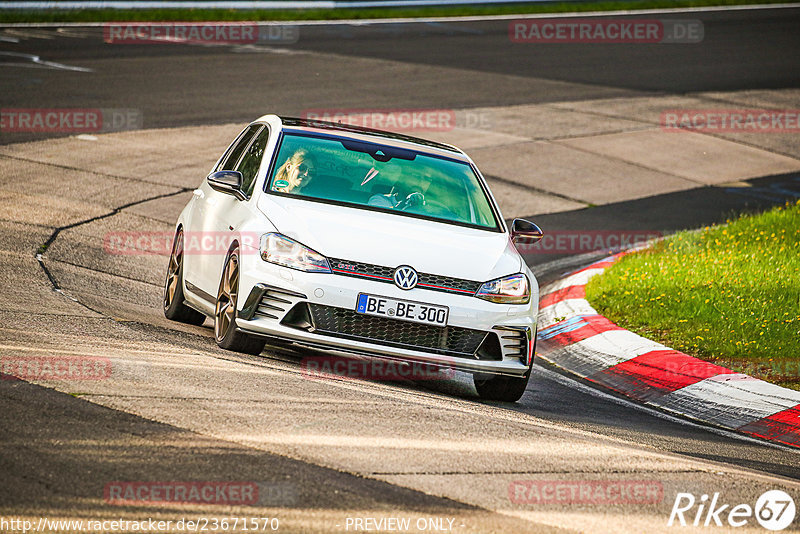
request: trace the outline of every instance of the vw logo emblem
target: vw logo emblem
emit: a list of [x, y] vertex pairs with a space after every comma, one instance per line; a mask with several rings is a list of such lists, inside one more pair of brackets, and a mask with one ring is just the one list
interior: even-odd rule
[[394, 282], [400, 289], [407, 290], [413, 289], [417, 285], [418, 279], [417, 273], [411, 266], [399, 266], [394, 273]]

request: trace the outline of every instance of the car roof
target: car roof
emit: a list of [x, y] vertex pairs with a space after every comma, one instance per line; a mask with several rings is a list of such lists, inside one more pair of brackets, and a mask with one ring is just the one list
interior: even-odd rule
[[468, 157], [459, 149], [455, 146], [397, 133], [351, 125], [318, 120], [278, 116], [284, 128], [285, 127], [313, 132], [336, 133], [361, 140], [368, 141], [401, 148], [409, 148], [409, 144], [416, 145], [414, 148], [447, 156], [465, 161], [469, 161]]

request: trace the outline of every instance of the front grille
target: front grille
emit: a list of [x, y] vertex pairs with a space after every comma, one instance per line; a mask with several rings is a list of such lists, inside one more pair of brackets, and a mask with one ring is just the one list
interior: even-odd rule
[[463, 293], [468, 293], [473, 296], [480, 288], [483, 283], [466, 280], [436, 275], [426, 274], [420, 274], [419, 279], [418, 286], [423, 286], [429, 289]]
[[361, 276], [371, 278], [373, 277], [385, 281], [393, 282], [394, 269], [389, 267], [384, 267], [376, 265], [331, 258], [329, 261], [331, 267], [337, 274], [341, 274], [353, 276]]
[[[395, 268], [340, 259], [329, 258], [331, 268], [336, 274], [364, 278], [387, 283], [394, 283], [393, 279]], [[482, 282], [461, 279], [425, 273], [418, 273], [418, 280], [417, 287], [450, 293], [474, 295], [481, 286]]]
[[475, 358], [475, 354], [487, 333], [482, 331], [450, 326], [440, 327], [387, 318], [359, 314], [352, 310], [309, 303], [315, 333], [347, 338], [363, 341], [459, 357]]

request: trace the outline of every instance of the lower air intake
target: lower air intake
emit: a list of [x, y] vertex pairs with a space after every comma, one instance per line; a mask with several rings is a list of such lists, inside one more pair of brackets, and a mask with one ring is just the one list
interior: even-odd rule
[[451, 326], [440, 327], [387, 318], [359, 314], [352, 310], [315, 304], [308, 304], [315, 333], [352, 339], [361, 341], [453, 356], [472, 359], [488, 332]]

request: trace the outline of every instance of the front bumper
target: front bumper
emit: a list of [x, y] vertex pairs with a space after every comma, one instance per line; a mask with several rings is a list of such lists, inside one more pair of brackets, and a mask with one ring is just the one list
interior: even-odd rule
[[[535, 290], [528, 305], [506, 305], [493, 303], [467, 295], [449, 294], [416, 288], [406, 292], [391, 284], [324, 273], [306, 273], [266, 263], [259, 259], [240, 270], [240, 296], [237, 323], [237, 328], [243, 332], [276, 340], [288, 341], [314, 348], [425, 364], [468, 372], [522, 377], [528, 373], [533, 356], [538, 295]], [[446, 306], [450, 309], [447, 327], [428, 326], [401, 320], [361, 315], [354, 312], [358, 293], [364, 293]]]

